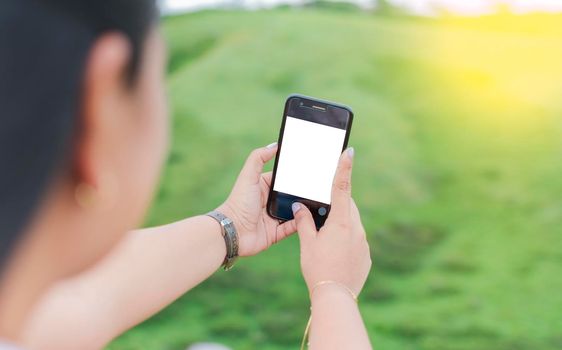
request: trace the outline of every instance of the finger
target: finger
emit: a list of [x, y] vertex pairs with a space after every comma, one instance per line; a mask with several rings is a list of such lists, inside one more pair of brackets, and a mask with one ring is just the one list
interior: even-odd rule
[[302, 243], [309, 242], [316, 237], [317, 233], [316, 227], [313, 219], [312, 215], [306, 206], [300, 203], [295, 202], [292, 206], [293, 213], [295, 218], [296, 226], [300, 239]]
[[350, 213], [352, 222], [355, 223], [359, 221], [360, 221], [360, 214], [357, 206], [353, 198], [351, 198], [351, 211]]
[[276, 237], [278, 242], [290, 236], [296, 232], [297, 230], [297, 225], [295, 220], [290, 220], [292, 221], [288, 221], [281, 224], [277, 227], [277, 233]]
[[355, 202], [352, 197], [351, 202], [351, 211], [350, 215], [351, 215], [352, 228], [353, 228], [352, 232], [357, 232], [363, 235], [365, 235], [365, 231], [361, 228], [363, 227], [361, 220], [360, 213], [357, 206]]
[[331, 209], [328, 220], [333, 222], [344, 223], [348, 222], [350, 217], [351, 199], [351, 181], [353, 161], [354, 149], [350, 148], [343, 152], [340, 158], [332, 186], [331, 205]]
[[272, 171], [264, 173], [261, 175], [262, 179], [268, 187], [271, 187], [272, 175]]
[[259, 181], [264, 165], [272, 159], [275, 155], [277, 151], [277, 142], [264, 147], [253, 150], [247, 159], [243, 168], [241, 172], [241, 179], [250, 183], [256, 183]]
[[265, 207], [267, 203], [271, 185], [272, 173], [273, 172], [268, 172], [261, 175], [260, 187], [261, 193], [261, 203], [262, 207]]

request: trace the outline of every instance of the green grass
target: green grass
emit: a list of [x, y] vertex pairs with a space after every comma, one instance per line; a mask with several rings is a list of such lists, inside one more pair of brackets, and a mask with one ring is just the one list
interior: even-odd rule
[[[146, 224], [160, 224], [205, 212], [222, 203], [250, 149], [276, 141], [284, 99], [289, 93], [297, 92], [342, 102], [354, 107], [356, 118], [350, 143], [357, 149], [353, 192], [360, 208], [373, 250], [374, 266], [360, 302], [367, 327], [376, 349], [506, 349], [562, 349], [562, 100], [562, 39], [559, 16], [512, 20], [436, 21], [377, 17], [359, 13], [278, 10], [266, 12], [205, 12], [166, 19], [163, 24], [170, 48], [169, 88], [173, 115], [173, 147], [157, 199]], [[156, 316], [117, 339], [108, 348], [116, 350], [145, 349], [184, 349], [194, 341], [218, 341], [237, 349], [297, 349], [308, 315], [308, 298], [299, 270], [298, 239], [293, 237], [257, 257], [242, 260], [231, 273], [219, 272]]]

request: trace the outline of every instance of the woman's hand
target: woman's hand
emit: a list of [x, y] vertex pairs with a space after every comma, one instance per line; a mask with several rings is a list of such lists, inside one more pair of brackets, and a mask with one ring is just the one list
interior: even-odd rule
[[239, 256], [252, 256], [266, 249], [295, 232], [296, 228], [294, 220], [280, 224], [278, 220], [271, 218], [266, 211], [266, 207], [272, 176], [271, 172], [262, 174], [264, 165], [274, 157], [277, 151], [277, 143], [253, 151], [248, 158], [228, 198], [217, 210], [233, 220], [239, 236]]
[[335, 281], [346, 286], [357, 295], [362, 290], [371, 266], [370, 252], [366, 236], [357, 207], [351, 197], [351, 178], [353, 158], [353, 149], [348, 149], [340, 158], [333, 185], [331, 210], [324, 226], [317, 231], [310, 211], [302, 204], [296, 202], [293, 206], [301, 244], [301, 266], [304, 278], [310, 291], [317, 284], [322, 281]]

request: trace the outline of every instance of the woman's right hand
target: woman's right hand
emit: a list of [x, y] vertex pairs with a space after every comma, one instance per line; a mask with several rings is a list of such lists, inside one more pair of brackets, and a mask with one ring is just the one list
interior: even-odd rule
[[354, 151], [351, 147], [341, 155], [332, 188], [332, 197], [331, 210], [324, 226], [317, 232], [311, 213], [305, 205], [298, 203], [293, 204], [293, 210], [299, 235], [301, 248], [301, 266], [304, 278], [310, 291], [321, 281], [332, 281], [342, 284], [347, 287], [358, 296], [366, 281], [371, 265], [370, 251], [366, 236], [357, 207], [351, 196], [351, 179]]

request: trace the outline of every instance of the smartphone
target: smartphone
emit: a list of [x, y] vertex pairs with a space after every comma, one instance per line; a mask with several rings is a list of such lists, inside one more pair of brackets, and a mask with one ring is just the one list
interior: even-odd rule
[[302, 95], [295, 94], [288, 97], [285, 105], [278, 143], [278, 147], [267, 206], [267, 212], [271, 217], [284, 221], [293, 220], [292, 204], [296, 201], [307, 206], [313, 216], [317, 229], [322, 228], [330, 211], [332, 183], [340, 156], [347, 147], [353, 120], [353, 112], [349, 107], [339, 104]]

